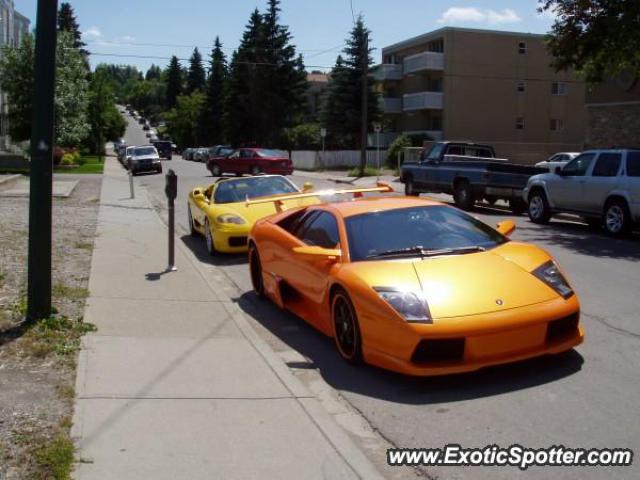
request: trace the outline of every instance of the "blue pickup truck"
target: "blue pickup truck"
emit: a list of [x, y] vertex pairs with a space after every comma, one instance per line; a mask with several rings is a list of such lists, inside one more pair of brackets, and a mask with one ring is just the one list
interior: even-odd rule
[[530, 176], [547, 172], [542, 168], [513, 164], [504, 159], [497, 159], [493, 147], [469, 142], [450, 142], [437, 142], [429, 149], [422, 152], [418, 162], [407, 162], [402, 166], [400, 178], [405, 187], [405, 195], [416, 196], [422, 193], [440, 193], [453, 194], [455, 205], [465, 210], [471, 210], [475, 203], [483, 199], [491, 204], [500, 199], [507, 200], [513, 213], [520, 214], [526, 210], [526, 204], [522, 198], [522, 192]]

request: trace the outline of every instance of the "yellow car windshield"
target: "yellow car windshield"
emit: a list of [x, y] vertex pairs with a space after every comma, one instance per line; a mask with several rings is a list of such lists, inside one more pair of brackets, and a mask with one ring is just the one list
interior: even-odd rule
[[223, 181], [217, 186], [214, 197], [214, 202], [218, 204], [233, 203], [245, 201], [247, 199], [292, 193], [297, 193], [298, 189], [293, 184], [283, 177], [279, 176], [267, 176], [263, 177], [250, 177]]

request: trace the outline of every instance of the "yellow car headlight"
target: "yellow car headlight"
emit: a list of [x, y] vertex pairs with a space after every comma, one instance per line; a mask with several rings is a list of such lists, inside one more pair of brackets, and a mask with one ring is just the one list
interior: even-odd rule
[[241, 217], [237, 215], [231, 214], [223, 214], [216, 217], [216, 221], [219, 223], [224, 224], [235, 224], [239, 225], [246, 224], [246, 221]]

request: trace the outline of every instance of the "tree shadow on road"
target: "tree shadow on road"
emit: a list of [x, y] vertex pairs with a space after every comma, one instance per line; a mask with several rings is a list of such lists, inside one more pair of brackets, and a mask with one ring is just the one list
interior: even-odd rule
[[299, 318], [278, 308], [269, 302], [261, 300], [251, 291], [236, 299], [239, 307], [283, 342], [309, 360], [305, 363], [290, 364], [290, 368], [316, 368], [327, 383], [336, 389], [396, 403], [420, 405], [447, 403], [492, 396], [530, 388], [561, 380], [580, 371], [584, 359], [575, 349], [557, 356], [548, 356], [507, 365], [483, 369], [477, 372], [439, 377], [409, 377], [366, 365], [354, 366], [346, 363], [339, 357], [332, 340], [314, 329]]
[[585, 224], [575, 222], [559, 220], [555, 220], [543, 227], [533, 224], [527, 224], [519, 225], [517, 230], [524, 241], [532, 243], [543, 243], [560, 246], [574, 253], [595, 257], [636, 261], [640, 260], [640, 237], [637, 233], [627, 238], [614, 238], [607, 236], [602, 232], [594, 229]]

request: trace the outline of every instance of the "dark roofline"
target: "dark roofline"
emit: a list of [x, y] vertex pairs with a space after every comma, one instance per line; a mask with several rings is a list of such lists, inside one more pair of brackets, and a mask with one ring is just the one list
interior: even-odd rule
[[406, 48], [422, 44], [431, 40], [444, 36], [445, 33], [449, 31], [457, 32], [478, 33], [521, 37], [527, 37], [544, 38], [545, 34], [538, 34], [525, 32], [505, 31], [500, 30], [480, 29], [456, 27], [451, 27], [447, 26], [421, 35], [410, 38], [382, 48], [382, 55], [390, 54]]

